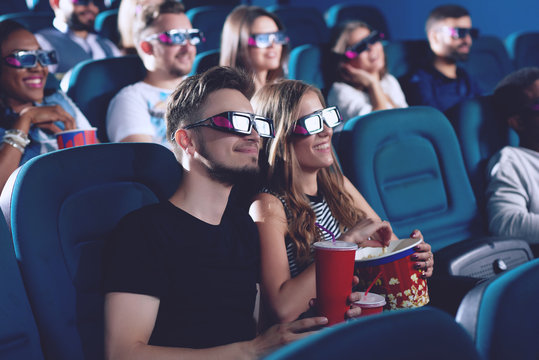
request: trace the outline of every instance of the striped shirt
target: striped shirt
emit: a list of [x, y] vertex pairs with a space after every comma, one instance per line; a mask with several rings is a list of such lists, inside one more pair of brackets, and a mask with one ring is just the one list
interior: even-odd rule
[[[340, 237], [341, 233], [339, 227], [339, 222], [332, 214], [328, 204], [322, 195], [314, 196], [306, 195], [310, 202], [311, 207], [315, 214], [316, 218], [316, 222], [324, 228], [332, 232], [336, 239]], [[311, 246], [311, 255], [309, 260], [302, 264], [298, 264], [297, 259], [297, 248], [293, 241], [287, 236], [285, 240], [290, 272], [292, 278], [294, 278], [307, 268], [314, 260], [314, 250]], [[277, 197], [282, 203], [288, 220], [290, 221], [291, 215], [285, 200], [282, 196], [272, 192], [269, 190], [265, 189], [262, 191]], [[320, 230], [324, 240], [332, 240], [332, 235], [323, 230]]]

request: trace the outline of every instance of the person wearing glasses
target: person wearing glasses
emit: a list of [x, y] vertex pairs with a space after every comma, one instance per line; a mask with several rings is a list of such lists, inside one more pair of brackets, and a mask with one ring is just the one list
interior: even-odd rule
[[85, 117], [72, 101], [62, 92], [54, 90], [44, 90], [48, 73], [48, 66], [56, 64], [56, 56], [54, 51], [46, 51], [41, 49], [34, 35], [17, 22], [10, 20], [0, 21], [0, 48], [1, 52], [0, 67], [0, 137], [2, 141], [0, 147], [0, 192], [4, 186], [10, 174], [18, 167], [37, 155], [58, 149], [54, 133], [77, 128], [92, 128]]
[[[256, 195], [249, 212], [259, 229], [261, 261], [261, 302], [265, 316], [263, 320], [270, 323], [290, 321], [296, 319], [309, 310], [311, 299], [316, 298], [315, 273], [312, 244], [317, 241], [335, 238], [356, 243], [360, 246], [384, 246], [397, 238], [387, 221], [382, 221], [359, 192], [341, 172], [331, 145], [333, 129], [342, 122], [337, 107], [326, 107], [322, 94], [317, 88], [296, 80], [285, 80], [272, 84], [268, 84], [256, 93], [251, 102], [256, 113], [274, 119], [275, 137], [268, 139], [263, 146], [260, 162], [263, 175], [267, 175], [267, 187]], [[434, 262], [430, 245], [423, 242], [417, 248], [415, 267], [424, 270], [424, 277], [432, 276]], [[420, 239], [422, 235], [419, 230], [413, 230], [411, 237]], [[352, 292], [349, 302], [357, 300], [360, 294]], [[358, 309], [352, 308], [347, 316], [356, 316]]]
[[260, 7], [242, 5], [235, 8], [227, 17], [222, 32], [219, 65], [224, 66], [229, 66], [247, 71], [253, 75], [257, 90], [263, 86], [285, 76], [286, 66], [288, 59], [288, 44], [289, 40], [280, 21], [276, 15]]
[[342, 26], [332, 47], [333, 54], [338, 58], [336, 81], [332, 85], [328, 95], [328, 104], [337, 105], [341, 113], [342, 119], [346, 121], [353, 117], [366, 114], [372, 111], [395, 108], [408, 107], [405, 98], [397, 79], [387, 72], [384, 49], [381, 42], [384, 38], [384, 34], [376, 30], [371, 29], [365, 22], [353, 21]]
[[478, 30], [472, 27], [472, 22], [469, 12], [463, 7], [456, 5], [443, 5], [432, 10], [426, 22], [425, 28], [429, 44], [433, 54], [431, 61], [421, 66], [404, 77], [402, 83], [404, 92], [409, 105], [428, 105], [443, 111], [447, 110], [463, 100], [481, 95], [482, 91], [472, 76], [462, 68], [458, 66], [458, 62], [467, 60], [472, 44], [472, 39], [478, 36]]
[[281, 345], [306, 336], [328, 322], [326, 317], [316, 317], [274, 326], [258, 336], [253, 316], [260, 268], [259, 240], [256, 227], [246, 211], [228, 199], [232, 186], [257, 175], [260, 139], [274, 136], [272, 120], [255, 114], [249, 101], [254, 91], [254, 83], [250, 76], [230, 67], [214, 67], [203, 73], [187, 78], [172, 92], [167, 108], [167, 136], [172, 143], [174, 152], [184, 171], [181, 183], [168, 201], [144, 207], [124, 216], [104, 245], [105, 334], [105, 359], [258, 359]]
[[196, 53], [196, 45], [205, 40], [203, 34], [197, 29], [193, 29], [191, 23], [185, 14], [183, 3], [172, 0], [167, 0], [157, 4], [144, 6], [138, 14], [134, 24], [134, 29], [137, 51], [147, 71], [145, 78], [137, 83], [126, 86], [112, 99], [108, 107], [106, 123], [108, 136], [111, 142], [154, 142], [169, 147], [171, 146], [166, 137], [166, 125], [164, 116], [167, 98], [176, 86], [190, 73]]
[[59, 62], [51, 67], [50, 72], [62, 75], [66, 73], [76, 65], [85, 60], [121, 56], [121, 52], [113, 42], [108, 39], [95, 34], [94, 25], [95, 19], [99, 12], [96, 0], [50, 0], [50, 4], [55, 14], [55, 16], [52, 27], [41, 30], [36, 33], [36, 37], [39, 43], [44, 50], [56, 50]]
[[496, 87], [492, 96], [495, 111], [501, 121], [516, 131], [519, 136], [520, 143], [518, 147], [507, 146], [502, 149], [490, 159], [487, 170], [488, 178], [488, 185], [486, 191], [489, 231], [494, 235], [524, 239], [529, 242], [535, 257], [539, 257], [539, 67], [527, 67], [519, 70], [506, 76]]

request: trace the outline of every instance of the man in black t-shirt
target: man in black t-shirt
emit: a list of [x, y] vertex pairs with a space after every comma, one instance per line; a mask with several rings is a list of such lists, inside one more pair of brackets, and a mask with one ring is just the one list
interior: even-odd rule
[[308, 334], [314, 329], [328, 323], [326, 318], [311, 318], [274, 326], [257, 338], [253, 316], [259, 265], [259, 243], [256, 227], [246, 211], [229, 202], [229, 195], [233, 185], [250, 178], [258, 172], [258, 155], [261, 136], [273, 137], [273, 121], [254, 116], [249, 100], [254, 90], [253, 80], [232, 68], [217, 67], [187, 79], [171, 95], [166, 112], [167, 136], [171, 141], [175, 154], [185, 171], [180, 185], [169, 201], [142, 208], [124, 217], [114, 231], [105, 248], [105, 349], [107, 358], [150, 359], [173, 358], [257, 358], [279, 346]]

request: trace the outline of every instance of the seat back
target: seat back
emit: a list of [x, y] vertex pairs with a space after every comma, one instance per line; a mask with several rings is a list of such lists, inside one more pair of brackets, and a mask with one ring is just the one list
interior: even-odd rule
[[505, 45], [510, 57], [512, 60], [515, 69], [532, 66], [539, 67], [539, 32], [516, 32], [508, 36], [505, 41]]
[[447, 112], [447, 116], [455, 128], [462, 152], [465, 166], [478, 202], [483, 210], [486, 183], [486, 169], [488, 161], [498, 150], [507, 145], [518, 146], [518, 135], [501, 120], [496, 113], [493, 107], [491, 96], [484, 96], [474, 99], [469, 99], [465, 100], [454, 107]]
[[267, 10], [273, 12], [283, 24], [286, 32], [290, 39], [290, 49], [305, 44], [326, 44], [329, 40], [328, 30], [323, 16], [317, 8], [313, 7], [308, 7], [288, 5], [275, 5], [267, 7]]
[[26, 12], [11, 13], [0, 15], [0, 21], [8, 20], [8, 19], [16, 21], [22, 25], [31, 32], [35, 33], [36, 32], [43, 29], [52, 27], [54, 16], [53, 12], [36, 12], [24, 11]]
[[479, 230], [476, 222], [478, 213], [475, 198], [467, 176], [457, 138], [451, 124], [442, 113], [432, 107], [412, 107], [408, 108], [380, 111], [352, 119], [345, 123], [337, 149], [344, 173], [359, 190], [379, 216], [390, 221], [394, 231], [400, 237], [408, 237], [413, 229], [419, 228], [435, 250], [468, 238], [476, 234]]
[[97, 33], [102, 36], [110, 40], [115, 44], [119, 44], [120, 35], [119, 35], [117, 19], [118, 19], [118, 13], [119, 9], [115, 8], [115, 9], [106, 10], [101, 12], [97, 15], [95, 20], [94, 27]]
[[513, 67], [508, 54], [502, 41], [497, 36], [481, 36], [473, 41], [468, 60], [462, 63], [461, 66], [466, 69], [473, 79], [477, 81], [483, 92], [487, 94], [491, 93], [500, 80], [512, 71]]
[[142, 62], [138, 56], [134, 55], [115, 57], [96, 60], [87, 60], [76, 65], [73, 69], [68, 85], [67, 94], [77, 105], [88, 119], [91, 124], [97, 128], [97, 134], [100, 141], [104, 143], [108, 141], [106, 130], [106, 118], [108, 106], [112, 98], [124, 87], [134, 83], [143, 79], [145, 75], [146, 71]]
[[467, 330], [474, 340], [479, 353], [486, 359], [516, 359], [531, 360], [539, 358], [539, 344], [536, 339], [539, 332], [539, 309], [536, 304], [539, 296], [539, 259], [535, 259], [495, 278], [484, 282], [473, 289], [465, 296], [457, 312], [456, 320]]
[[468, 334], [447, 314], [434, 308], [418, 308], [414, 309], [386, 312], [380, 315], [372, 315], [324, 329], [318, 333], [292, 343], [269, 355], [265, 360], [308, 359], [338, 359], [342, 360], [353, 359], [409, 359], [416, 358], [419, 350], [425, 358], [441, 360], [466, 359], [466, 360], [479, 359], [479, 356]]
[[233, 5], [210, 5], [208, 6], [200, 6], [192, 8], [186, 11], [187, 16], [191, 22], [193, 27], [199, 29], [204, 33], [205, 41], [197, 46], [197, 52], [200, 53], [210, 50], [220, 49], [221, 35], [224, 23], [228, 15], [234, 7]]
[[333, 5], [326, 11], [325, 16], [326, 23], [329, 29], [333, 29], [340, 24], [349, 21], [356, 20], [365, 22], [372, 28], [384, 33], [386, 39], [389, 39], [389, 31], [386, 19], [382, 12], [377, 7], [368, 5], [363, 5], [351, 3], [342, 3]]
[[37, 327], [28, 300], [15, 255], [11, 235], [3, 216], [0, 219], [0, 283], [2, 287], [0, 294], [0, 358], [7, 360], [32, 359], [43, 359]]
[[192, 68], [190, 74], [190, 75], [199, 74], [204, 72], [214, 66], [219, 66], [220, 50], [218, 49], [213, 49], [197, 54], [193, 62]]
[[423, 65], [426, 60], [430, 57], [431, 53], [427, 40], [403, 40], [401, 41], [389, 41], [385, 43], [384, 48], [386, 59], [387, 68], [388, 72], [397, 78], [401, 78], [407, 74], [411, 73], [416, 68]]
[[24, 281], [40, 334], [44, 354], [47, 359], [103, 359], [103, 306], [101, 253], [105, 238], [121, 218], [128, 213], [143, 206], [168, 199], [178, 186], [181, 176], [181, 169], [171, 151], [161, 145], [148, 143], [110, 143], [84, 146], [61, 150], [36, 157], [23, 165], [13, 185], [10, 220], [16, 252], [19, 260]]
[[324, 89], [326, 87], [326, 83], [324, 77], [322, 63], [322, 59], [323, 51], [321, 45], [305, 44], [295, 48], [290, 52], [289, 61], [289, 70], [288, 77], [291, 79], [301, 80], [307, 83], [315, 86], [320, 89]]

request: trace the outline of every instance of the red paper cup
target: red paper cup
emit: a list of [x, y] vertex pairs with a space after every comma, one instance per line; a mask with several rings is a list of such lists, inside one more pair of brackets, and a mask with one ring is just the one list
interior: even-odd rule
[[63, 131], [56, 134], [58, 149], [60, 149], [78, 146], [91, 144], [95, 144], [97, 142], [96, 133], [96, 128], [89, 129], [79, 129]]
[[345, 314], [349, 307], [347, 300], [351, 293], [353, 278], [355, 253], [357, 249], [357, 244], [341, 241], [321, 241], [313, 244], [315, 251], [317, 305], [318, 315], [328, 317], [328, 325], [332, 325], [341, 322], [345, 320]]
[[361, 248], [356, 253], [355, 273], [360, 280], [359, 288], [366, 289], [382, 270], [382, 274], [373, 286], [372, 291], [378, 294], [386, 296], [386, 309], [410, 308], [419, 307], [425, 305], [429, 302], [428, 290], [426, 280], [422, 278], [422, 271], [414, 268], [415, 262], [411, 260], [411, 255], [415, 253], [414, 247], [419, 244], [422, 240], [414, 239], [404, 239], [396, 241], [392, 241], [386, 249], [380, 248]]
[[374, 293], [369, 292], [366, 296], [362, 295], [365, 293], [361, 292], [360, 291], [361, 297], [359, 301], [354, 302], [355, 305], [361, 307], [362, 311], [360, 316], [365, 316], [374, 314], [381, 313], [386, 303], [385, 297]]

